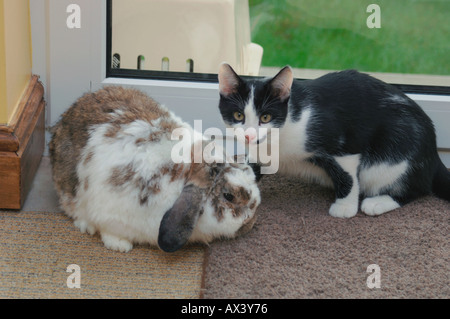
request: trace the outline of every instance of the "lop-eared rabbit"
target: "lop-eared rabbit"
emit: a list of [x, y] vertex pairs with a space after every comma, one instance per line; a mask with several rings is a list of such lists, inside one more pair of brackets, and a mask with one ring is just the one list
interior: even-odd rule
[[[194, 136], [191, 126], [151, 98], [138, 90], [110, 86], [93, 93], [87, 93], [76, 101], [62, 116], [52, 129], [52, 137], [49, 147], [54, 181], [61, 205], [67, 215], [73, 218], [76, 226], [82, 231], [91, 234], [99, 232], [106, 247], [124, 252], [129, 251], [137, 243], [157, 245], [166, 252], [174, 252], [189, 242], [200, 242], [207, 243], [217, 238], [234, 238], [249, 231], [253, 226], [256, 217], [255, 213], [261, 199], [253, 171], [249, 165], [214, 161], [189, 161], [178, 163], [172, 160], [172, 149], [179, 140], [171, 138], [175, 128], [184, 128]], [[192, 160], [197, 141], [193, 142], [190, 148]]]

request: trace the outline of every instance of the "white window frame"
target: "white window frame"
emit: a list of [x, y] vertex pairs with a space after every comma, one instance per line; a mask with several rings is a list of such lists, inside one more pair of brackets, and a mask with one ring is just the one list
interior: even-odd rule
[[[149, 80], [121, 78], [106, 78], [106, 0], [30, 0], [30, 9], [33, 51], [33, 73], [40, 76], [46, 90], [47, 112], [47, 126], [53, 125], [62, 113], [82, 94], [91, 90], [96, 90], [106, 85], [121, 85], [141, 89], [163, 104], [171, 109], [185, 120], [192, 123], [194, 119], [202, 118], [205, 126], [224, 128], [217, 106], [219, 98], [218, 91], [218, 84], [192, 81], [184, 81]], [[407, 94], [418, 103], [431, 118], [435, 124], [440, 155], [446, 165], [450, 168], [450, 95]], [[78, 4], [81, 9], [81, 29], [68, 29], [66, 22], [69, 15], [66, 10], [70, 4]]]

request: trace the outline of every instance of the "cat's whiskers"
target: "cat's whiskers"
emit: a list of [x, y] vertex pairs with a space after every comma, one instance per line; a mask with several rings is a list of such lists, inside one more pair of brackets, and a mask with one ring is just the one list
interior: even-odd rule
[[[267, 91], [264, 97], [264, 99], [262, 103], [261, 109], [263, 109], [263, 110], [269, 107], [273, 104], [272, 100], [268, 100], [270, 99], [270, 95]], [[266, 103], [269, 101], [269, 104]]]
[[243, 104], [243, 100], [241, 96], [239, 95], [232, 95], [227, 98], [234, 104], [239, 105]]

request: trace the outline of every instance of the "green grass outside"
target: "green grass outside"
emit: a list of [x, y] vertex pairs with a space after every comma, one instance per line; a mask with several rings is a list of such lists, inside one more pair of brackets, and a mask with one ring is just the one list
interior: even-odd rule
[[[340, 69], [353, 68], [368, 72], [382, 72], [450, 75], [450, 0], [249, 0], [252, 35], [252, 41], [263, 46], [264, 50], [262, 65], [280, 67], [288, 64], [297, 68], [328, 69]], [[370, 3], [378, 4], [381, 9], [381, 29], [368, 29], [366, 22], [367, 18], [370, 14], [365, 11]]]

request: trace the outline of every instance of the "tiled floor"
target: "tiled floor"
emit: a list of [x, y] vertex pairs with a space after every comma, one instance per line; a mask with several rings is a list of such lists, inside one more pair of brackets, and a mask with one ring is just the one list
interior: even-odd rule
[[28, 195], [22, 210], [23, 211], [53, 212], [62, 212], [58, 204], [58, 198], [55, 190], [53, 184], [52, 178], [50, 161], [49, 157], [44, 156], [41, 161], [39, 168], [33, 181], [32, 187]]

